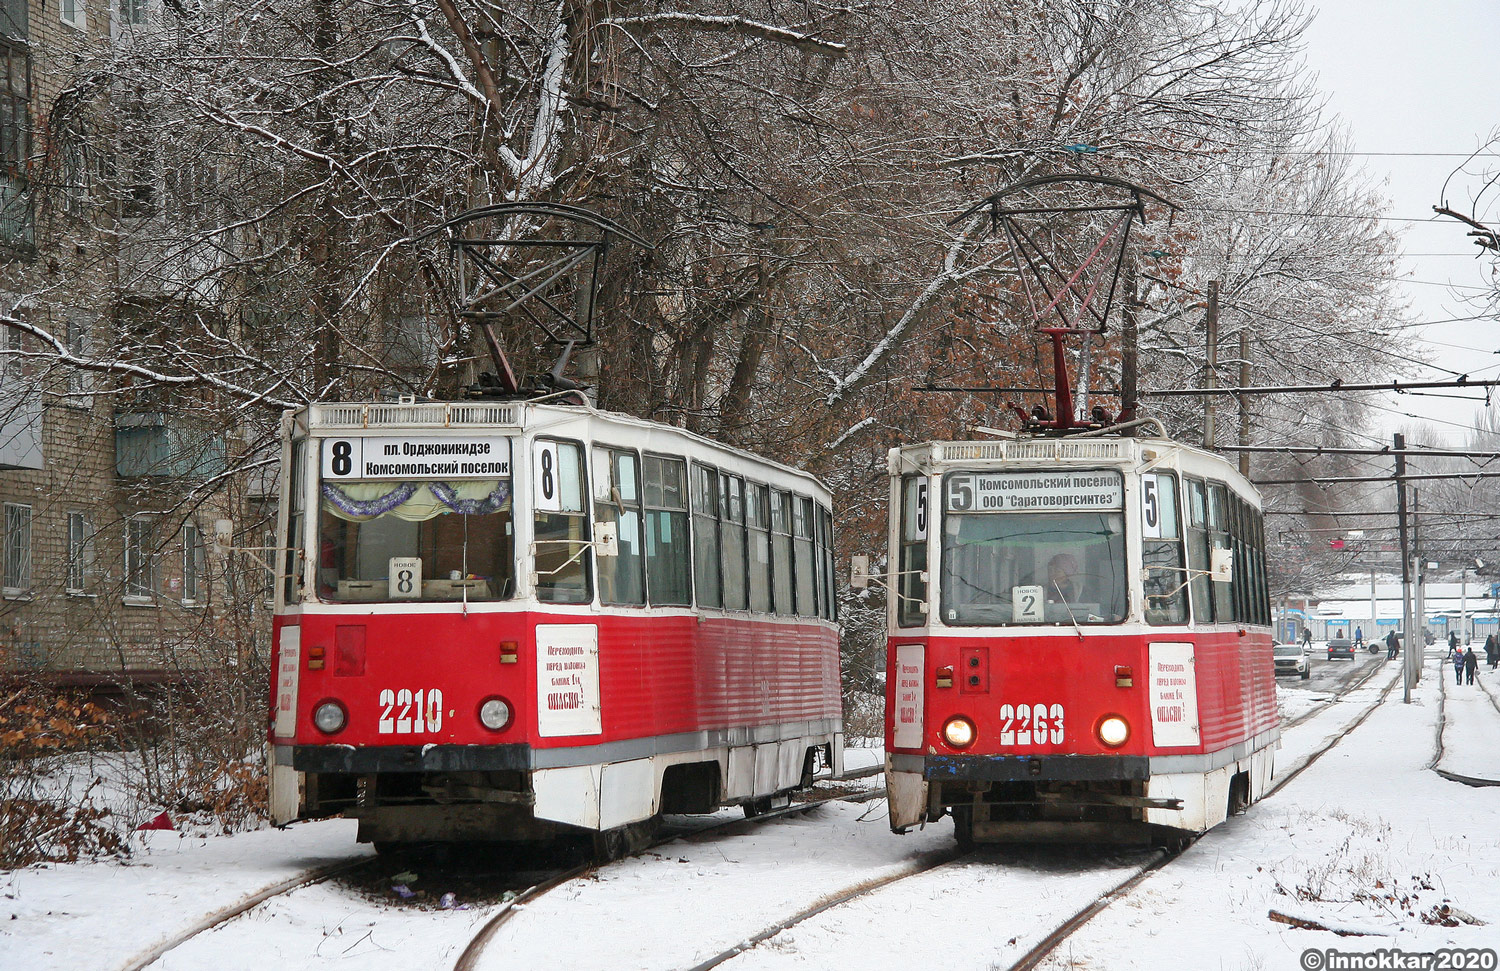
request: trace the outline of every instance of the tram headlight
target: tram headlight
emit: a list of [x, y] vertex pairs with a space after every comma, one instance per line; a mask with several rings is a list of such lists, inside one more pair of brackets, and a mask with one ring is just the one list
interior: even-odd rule
[[1100, 742], [1108, 748], [1118, 748], [1126, 743], [1130, 736], [1130, 728], [1125, 719], [1117, 715], [1107, 715], [1096, 724], [1096, 734]]
[[964, 716], [953, 716], [946, 721], [942, 729], [942, 735], [947, 744], [956, 749], [963, 749], [973, 744], [977, 735], [974, 723]]
[[331, 700], [320, 703], [314, 710], [312, 719], [315, 726], [325, 734], [335, 734], [343, 729], [347, 723], [347, 712], [340, 703]]
[[511, 706], [505, 699], [498, 697], [491, 697], [481, 703], [478, 714], [481, 724], [488, 730], [497, 732], [507, 728], [512, 719], [513, 713]]

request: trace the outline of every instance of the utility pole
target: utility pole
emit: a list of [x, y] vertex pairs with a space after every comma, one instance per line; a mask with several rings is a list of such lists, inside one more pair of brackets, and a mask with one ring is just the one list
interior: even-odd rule
[[[1207, 308], [1205, 320], [1206, 346], [1206, 365], [1205, 388], [1217, 388], [1217, 355], [1219, 282], [1213, 279], [1208, 285]], [[1210, 450], [1214, 448], [1215, 434], [1214, 395], [1206, 395], [1205, 399], [1204, 422], [1204, 448]]]
[[1394, 433], [1395, 466], [1399, 541], [1402, 568], [1402, 603], [1403, 625], [1405, 632], [1404, 661], [1404, 703], [1410, 704], [1413, 680], [1411, 673], [1411, 660], [1414, 653], [1411, 608], [1411, 556], [1407, 530], [1407, 519], [1408, 515], [1404, 477], [1406, 471], [1404, 450], [1405, 440], [1403, 433]]
[[1136, 300], [1136, 274], [1133, 262], [1126, 265], [1125, 274], [1124, 298], [1121, 311], [1122, 327], [1121, 372], [1121, 411], [1117, 421], [1124, 424], [1135, 419], [1138, 396], [1138, 306]]
[[[1422, 647], [1425, 653], [1426, 639], [1425, 586], [1426, 558], [1422, 551], [1420, 532], [1419, 488], [1413, 487], [1411, 491], [1410, 509], [1412, 538], [1412, 551], [1414, 559], [1414, 615]], [[1414, 684], [1419, 678], [1419, 667], [1412, 679]]]
[[[1240, 361], [1239, 384], [1242, 388], [1250, 386], [1250, 374], [1248, 326], [1242, 325], [1239, 334], [1239, 355]], [[1247, 396], [1241, 393], [1238, 397], [1239, 407], [1239, 442], [1241, 446], [1249, 446], [1250, 422]], [[1248, 479], [1250, 472], [1250, 453], [1241, 451], [1239, 458], [1239, 472]]]

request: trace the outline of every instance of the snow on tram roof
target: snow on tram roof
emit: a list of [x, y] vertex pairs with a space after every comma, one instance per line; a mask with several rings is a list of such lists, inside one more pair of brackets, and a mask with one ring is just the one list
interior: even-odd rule
[[458, 430], [480, 426], [509, 426], [519, 430], [532, 425], [536, 419], [528, 419], [527, 410], [540, 417], [599, 420], [614, 426], [633, 428], [643, 432], [664, 433], [722, 454], [726, 453], [756, 466], [775, 469], [797, 478], [810, 481], [831, 496], [831, 488], [818, 476], [805, 470], [707, 437], [683, 428], [616, 412], [604, 411], [585, 404], [533, 400], [529, 401], [426, 401], [317, 403], [288, 413], [293, 416], [305, 415], [309, 431], [335, 431], [340, 429], [385, 430], [404, 427], [414, 430]]

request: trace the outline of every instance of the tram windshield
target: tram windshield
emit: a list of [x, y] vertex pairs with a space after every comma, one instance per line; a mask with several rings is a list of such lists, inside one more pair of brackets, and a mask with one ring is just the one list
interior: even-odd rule
[[1124, 621], [1128, 609], [1122, 476], [1113, 471], [951, 474], [946, 481], [942, 568], [943, 621], [951, 625], [1114, 624]]
[[439, 601], [491, 601], [510, 598], [515, 590], [511, 482], [509, 478], [437, 480], [328, 480], [320, 482], [317, 593], [321, 599], [342, 602]]

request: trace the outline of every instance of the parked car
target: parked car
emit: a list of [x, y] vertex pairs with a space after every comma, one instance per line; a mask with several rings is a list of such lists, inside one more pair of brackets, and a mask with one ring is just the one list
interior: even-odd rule
[[1301, 643], [1283, 644], [1273, 644], [1273, 662], [1276, 675], [1299, 675], [1304, 681], [1310, 677], [1310, 659], [1308, 650]]
[[1337, 657], [1342, 657], [1353, 660], [1355, 656], [1353, 641], [1347, 638], [1334, 638], [1327, 641], [1326, 647], [1328, 661]]

